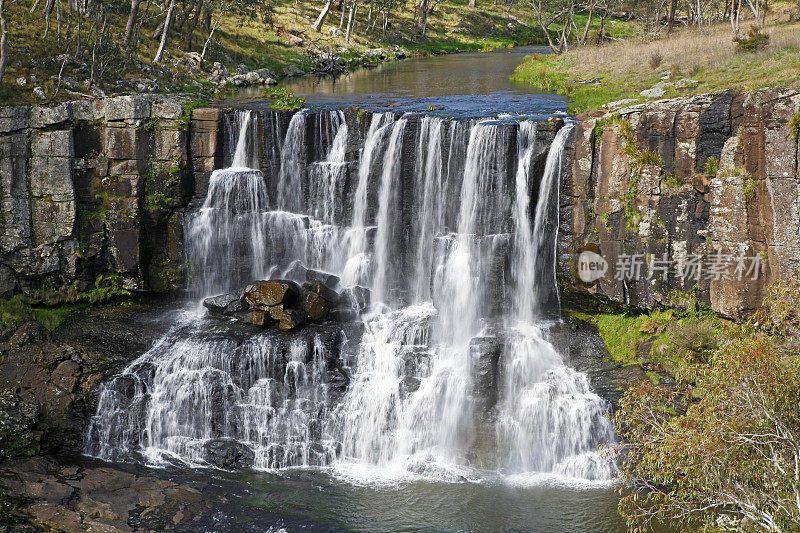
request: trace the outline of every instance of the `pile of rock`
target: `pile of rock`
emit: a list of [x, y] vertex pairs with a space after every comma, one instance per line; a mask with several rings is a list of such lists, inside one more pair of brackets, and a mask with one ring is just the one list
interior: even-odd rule
[[366, 310], [369, 304], [369, 290], [360, 286], [346, 287], [339, 293], [335, 289], [339, 282], [339, 277], [314, 270], [306, 270], [306, 281], [301, 285], [295, 281], [287, 279], [277, 279], [252, 282], [244, 290], [204, 299], [203, 304], [212, 315], [231, 317], [240, 322], [265, 327], [277, 326], [282, 331], [293, 330], [308, 322], [335, 321], [344, 321], [353, 320]]
[[239, 87], [244, 87], [256, 85], [273, 85], [277, 84], [275, 77], [271, 70], [264, 68], [251, 71], [246, 71], [246, 67], [239, 67], [239, 72], [229, 77], [224, 79], [224, 83], [231, 83]]

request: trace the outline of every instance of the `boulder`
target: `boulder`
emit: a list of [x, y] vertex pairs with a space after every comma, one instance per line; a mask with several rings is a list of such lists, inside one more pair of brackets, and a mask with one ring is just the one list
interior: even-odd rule
[[319, 294], [310, 290], [306, 290], [303, 294], [301, 301], [301, 307], [308, 315], [311, 320], [319, 320], [326, 316], [330, 310], [332, 306], [330, 302]]
[[255, 457], [254, 451], [248, 446], [242, 443], [232, 439], [219, 438], [206, 441], [203, 445], [206, 460], [211, 464], [219, 468], [225, 469], [240, 468], [249, 468], [253, 464]]
[[239, 322], [264, 327], [268, 326], [274, 323], [270, 316], [267, 312], [257, 309], [252, 309], [248, 311], [234, 313], [232, 316]]
[[284, 75], [289, 77], [300, 76], [305, 75], [305, 72], [296, 66], [290, 65], [284, 68]]
[[282, 305], [275, 306], [269, 307], [267, 312], [273, 320], [280, 320], [283, 314], [284, 310], [284, 306]]
[[366, 312], [370, 304], [370, 290], [364, 287], [356, 285], [341, 290], [339, 302], [337, 308], [343, 310], [351, 310], [359, 314]]
[[310, 269], [306, 269], [305, 274], [305, 279], [310, 282], [319, 281], [331, 288], [335, 287], [340, 283], [340, 278], [336, 275], [316, 270]]
[[339, 297], [338, 293], [319, 280], [314, 280], [314, 281], [304, 284], [308, 291], [315, 293], [323, 298], [332, 305], [336, 305], [339, 301]]
[[285, 278], [294, 280], [302, 282], [302, 281], [307, 279], [306, 277], [307, 269], [300, 260], [296, 260], [291, 263], [289, 267], [286, 271], [284, 275]]
[[302, 311], [298, 309], [284, 309], [280, 319], [278, 327], [282, 331], [289, 331], [303, 325], [306, 321], [306, 314]]
[[[211, 313], [218, 314], [224, 314], [228, 307], [235, 302], [241, 301], [242, 297], [241, 293], [233, 292], [225, 294], [207, 298], [203, 302], [203, 306], [207, 308]], [[246, 309], [233, 309], [232, 307], [231, 312], [243, 311]]]
[[250, 306], [242, 297], [233, 301], [224, 309], [223, 314], [227, 316], [231, 316], [239, 312], [245, 312], [249, 310]]
[[271, 280], [269, 281], [259, 281], [249, 285], [245, 290], [245, 299], [254, 308], [266, 311], [271, 307], [283, 304], [285, 306], [299, 306], [300, 288], [296, 282], [289, 280]]

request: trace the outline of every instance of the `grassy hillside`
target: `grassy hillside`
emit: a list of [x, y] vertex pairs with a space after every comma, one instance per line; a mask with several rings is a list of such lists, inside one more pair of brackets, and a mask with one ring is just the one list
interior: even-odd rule
[[[793, 21], [788, 13], [776, 12], [765, 28], [770, 43], [764, 49], [756, 52], [737, 53], [730, 26], [726, 23], [703, 27], [702, 33], [692, 26], [659, 39], [645, 42], [636, 37], [600, 46], [588, 46], [572, 50], [560, 56], [530, 56], [520, 65], [512, 76], [514, 80], [529, 83], [536, 88], [573, 96], [571, 110], [576, 113], [590, 111], [610, 102], [627, 99], [637, 102], [658, 98], [707, 93], [731, 89], [751, 90], [763, 87], [793, 87], [800, 84], [800, 23]], [[675, 83], [665, 85], [663, 95], [647, 97], [639, 93], [663, 81]], [[750, 22], [745, 21], [742, 30], [747, 32]]]
[[[446, 0], [436, 4], [429, 17], [426, 35], [422, 38], [414, 23], [414, 3], [400, 4], [392, 14], [388, 30], [384, 35], [379, 25], [373, 32], [366, 32], [367, 8], [359, 10], [350, 44], [346, 41], [342, 32], [331, 31], [340, 24], [341, 11], [331, 11], [321, 32], [316, 32], [310, 27], [323, 5], [323, 1], [295, 2], [284, 0], [271, 5], [272, 19], [269, 24], [258, 14], [226, 14], [214, 35], [205, 62], [206, 71], [217, 60], [231, 70], [242, 63], [251, 69], [269, 67], [279, 75], [287, 65], [297, 65], [304, 70], [310, 70], [312, 65], [307, 52], [332, 50], [347, 60], [352, 67], [367, 60], [363, 52], [379, 47], [391, 50], [398, 45], [411, 55], [420, 55], [468, 50], [485, 50], [542, 42], [542, 32], [515, 21], [529, 21], [529, 14], [523, 10], [488, 4], [470, 9], [466, 0]], [[0, 101], [11, 102], [39, 101], [31, 91], [36, 86], [41, 86], [49, 99], [72, 98], [63, 83], [57, 94], [55, 77], [59, 71], [81, 83], [91, 75], [81, 64], [91, 65], [92, 47], [91, 21], [74, 14], [62, 12], [61, 34], [59, 38], [55, 13], [51, 17], [48, 37], [44, 40], [45, 26], [41, 4], [32, 15], [30, 10], [34, 0], [21, 0], [8, 7], [9, 29], [9, 63], [5, 78], [0, 86]], [[140, 18], [144, 21], [136, 49], [120, 46], [128, 13], [125, 2], [109, 14], [109, 39], [96, 48], [108, 57], [108, 69], [99, 87], [106, 92], [113, 91], [116, 80], [124, 79], [156, 79], [163, 91], [208, 91], [213, 89], [202, 72], [194, 72], [179, 61], [186, 53], [183, 32], [171, 31], [166, 49], [171, 55], [153, 70], [152, 63], [159, 43], [152, 33], [165, 16], [153, 7]], [[194, 33], [191, 51], [200, 53], [209, 31], [200, 25]], [[83, 23], [81, 51], [76, 53], [76, 27]], [[24, 76], [28, 83], [23, 88], [15, 81]], [[65, 65], [61, 55], [66, 52], [71, 56]]]

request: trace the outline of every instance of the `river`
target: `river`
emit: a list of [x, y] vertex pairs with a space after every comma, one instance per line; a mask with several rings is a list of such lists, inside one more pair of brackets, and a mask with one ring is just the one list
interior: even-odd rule
[[551, 53], [547, 47], [521, 47], [487, 52], [471, 52], [407, 59], [381, 63], [374, 68], [362, 68], [337, 78], [309, 76], [283, 79], [280, 85], [305, 98], [310, 106], [332, 108], [352, 106], [378, 111], [410, 111], [473, 117], [482, 117], [499, 113], [509, 113], [543, 118], [566, 114], [567, 98], [557, 94], [535, 92], [527, 84], [511, 82], [509, 77], [526, 55]]

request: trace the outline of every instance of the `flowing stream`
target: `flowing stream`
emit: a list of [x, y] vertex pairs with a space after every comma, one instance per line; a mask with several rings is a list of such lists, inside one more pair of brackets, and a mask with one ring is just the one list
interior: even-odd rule
[[[407, 113], [346, 113], [340, 110], [305, 110], [290, 115], [273, 111], [239, 110], [225, 115], [227, 168], [213, 171], [206, 194], [186, 216], [185, 229], [191, 292], [197, 302], [176, 312], [174, 327], [154, 347], [105, 384], [86, 436], [86, 453], [106, 460], [195, 467], [218, 465], [221, 456], [232, 469], [266, 471], [282, 480], [297, 474], [307, 483], [329, 484], [334, 493], [370, 490], [375, 498], [389, 484], [400, 494], [427, 494], [432, 484], [490, 487], [560, 487], [559, 491], [607, 495], [616, 465], [600, 448], [615, 442], [609, 404], [592, 391], [588, 377], [569, 367], [549, 339], [550, 328], [559, 315], [556, 275], [559, 188], [572, 126], [532, 120], [456, 119]], [[205, 297], [240, 289], [251, 280], [274, 278], [302, 280], [306, 268], [338, 275], [340, 293], [368, 287], [372, 303], [354, 320], [311, 325], [290, 334], [209, 319], [199, 303]], [[403, 520], [380, 519], [386, 530], [403, 527]], [[456, 498], [443, 507], [452, 510], [462, 489], [441, 489]], [[455, 520], [431, 528], [461, 528]], [[314, 468], [294, 475], [293, 467]], [[325, 482], [307, 480], [328, 475]]]

